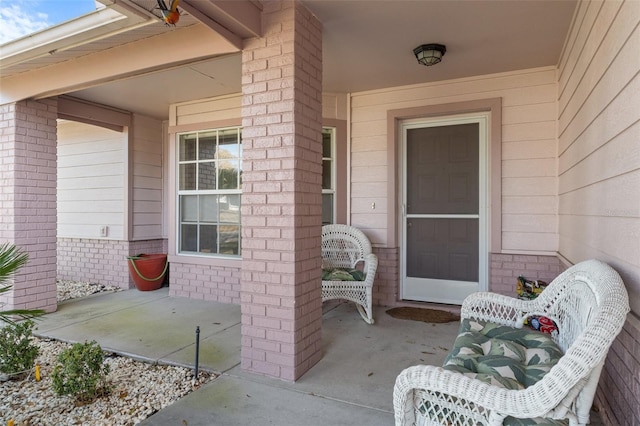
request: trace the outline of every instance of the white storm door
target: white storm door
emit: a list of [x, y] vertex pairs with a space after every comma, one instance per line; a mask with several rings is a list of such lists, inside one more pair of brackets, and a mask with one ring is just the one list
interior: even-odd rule
[[476, 118], [412, 124], [404, 124], [403, 129], [404, 166], [402, 286], [402, 299], [454, 304], [461, 304], [463, 299], [471, 293], [486, 288], [487, 253], [486, 244], [486, 148], [486, 119]]

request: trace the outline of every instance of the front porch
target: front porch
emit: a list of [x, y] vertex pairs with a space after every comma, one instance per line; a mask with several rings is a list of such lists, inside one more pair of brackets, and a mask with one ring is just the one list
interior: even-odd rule
[[[126, 291], [99, 295], [61, 303], [57, 312], [45, 316], [38, 323], [37, 335], [73, 342], [95, 339], [106, 350], [154, 362], [193, 366], [195, 358], [195, 328], [200, 325], [200, 368], [220, 373], [218, 378], [149, 418], [141, 424], [155, 425], [178, 424], [185, 420], [190, 426], [215, 424], [234, 425], [263, 424], [348, 425], [393, 425], [392, 391], [396, 376], [406, 367], [417, 364], [441, 365], [451, 346], [458, 328], [458, 323], [434, 324], [396, 319], [386, 314], [383, 307], [374, 307], [375, 325], [369, 327], [358, 315], [353, 304], [324, 305], [322, 328], [322, 359], [299, 380], [293, 383], [243, 372], [240, 367], [240, 306], [168, 296], [167, 287], [153, 292]], [[601, 425], [598, 413], [592, 413], [592, 425]]]

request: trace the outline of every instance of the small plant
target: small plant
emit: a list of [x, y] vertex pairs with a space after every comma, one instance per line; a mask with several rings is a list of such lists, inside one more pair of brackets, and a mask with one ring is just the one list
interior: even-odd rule
[[29, 319], [20, 323], [10, 323], [0, 329], [0, 372], [4, 373], [10, 376], [14, 376], [29, 372], [34, 367], [36, 358], [39, 352], [38, 348], [32, 341], [32, 331], [35, 323]]
[[103, 363], [104, 359], [102, 350], [96, 341], [82, 343], [77, 343], [60, 353], [57, 364], [52, 373], [52, 381], [54, 392], [58, 395], [73, 395], [79, 403], [88, 403], [101, 396], [107, 395], [110, 391], [110, 387], [106, 379], [110, 367]]
[[[22, 266], [26, 265], [28, 258], [28, 254], [12, 244], [8, 243], [0, 244], [0, 295], [11, 291], [11, 285], [4, 285]], [[4, 311], [0, 310], [0, 322], [4, 322], [8, 324], [15, 324], [13, 317], [25, 319], [33, 318], [44, 313], [44, 310], [36, 310], [15, 309]], [[0, 308], [5, 304], [0, 303]]]

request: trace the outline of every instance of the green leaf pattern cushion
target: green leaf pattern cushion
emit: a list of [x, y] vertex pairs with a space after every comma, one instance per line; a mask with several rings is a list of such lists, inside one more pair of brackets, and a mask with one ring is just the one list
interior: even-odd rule
[[[550, 335], [527, 328], [518, 329], [480, 321], [465, 319], [461, 324], [454, 346], [444, 363], [444, 369], [456, 371], [489, 384], [500, 386], [514, 390], [524, 389], [536, 383], [557, 363], [563, 354]], [[507, 417], [502, 424], [512, 426], [545, 425], [557, 426], [568, 425], [567, 421], [542, 418], [522, 419]]]
[[466, 319], [462, 321], [458, 336], [451, 351], [444, 364], [445, 369], [459, 372], [487, 383], [515, 390], [527, 388], [541, 379], [560, 359], [562, 352], [549, 335], [526, 328], [520, 329], [472, 320]]
[[322, 281], [365, 281], [365, 276], [364, 272], [357, 269], [351, 268], [336, 268], [334, 269], [322, 270]]
[[[527, 388], [541, 379], [560, 359], [562, 352], [549, 335], [529, 328], [518, 329], [480, 321], [465, 319], [461, 324], [454, 346], [444, 363], [444, 369], [455, 371], [490, 384], [516, 390]], [[536, 425], [559, 426], [568, 426], [568, 421], [543, 418], [521, 419], [507, 416], [502, 423], [508, 426], [531, 426]], [[448, 409], [440, 407], [436, 416], [439, 422], [447, 424]], [[419, 411], [425, 414], [431, 411], [428, 405], [419, 407]]]

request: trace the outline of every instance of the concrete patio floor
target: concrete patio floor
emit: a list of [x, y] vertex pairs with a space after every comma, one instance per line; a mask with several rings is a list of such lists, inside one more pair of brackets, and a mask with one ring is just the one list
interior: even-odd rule
[[[392, 393], [396, 376], [406, 367], [417, 364], [441, 365], [455, 338], [459, 323], [436, 324], [394, 319], [385, 313], [386, 308], [376, 307], [374, 313], [375, 325], [368, 325], [362, 320], [352, 304], [343, 303], [327, 308], [323, 315], [323, 359], [296, 382], [291, 383], [243, 372], [240, 367], [240, 306], [168, 296], [168, 287], [150, 292], [133, 290], [96, 295], [59, 304], [57, 312], [46, 315], [38, 322], [36, 335], [71, 342], [97, 341], [103, 349], [147, 361], [193, 367], [195, 359], [195, 329], [200, 326], [200, 368], [221, 374], [218, 378], [143, 421], [143, 425], [360, 425], [393, 425]], [[601, 424], [597, 414], [592, 413], [592, 424]]]

